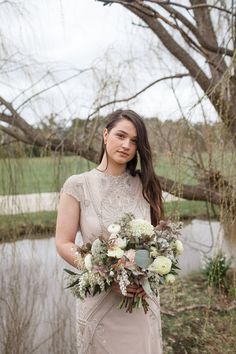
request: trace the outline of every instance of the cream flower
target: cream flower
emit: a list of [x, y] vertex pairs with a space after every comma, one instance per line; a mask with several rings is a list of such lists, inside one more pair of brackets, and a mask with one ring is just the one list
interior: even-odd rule
[[92, 255], [98, 254], [100, 251], [102, 243], [100, 240], [101, 239], [97, 239], [92, 243], [91, 250]]
[[107, 229], [109, 233], [110, 232], [112, 234], [117, 234], [120, 230], [121, 229], [120, 225], [116, 224], [110, 224]]
[[109, 240], [115, 240], [117, 237], [117, 235], [113, 233], [112, 233], [109, 238]]
[[181, 241], [179, 240], [177, 240], [173, 242], [173, 247], [172, 247], [175, 251], [176, 249], [176, 254], [179, 255], [181, 255], [183, 253], [184, 249], [184, 247]]
[[154, 258], [156, 258], [158, 256], [158, 252], [156, 248], [157, 247], [151, 246], [150, 249], [150, 256]]
[[149, 267], [148, 270], [155, 272], [161, 275], [165, 275], [169, 273], [170, 272], [172, 263], [171, 260], [164, 256], [158, 256]]
[[154, 229], [153, 225], [151, 225], [148, 221], [141, 219], [134, 219], [130, 221], [131, 231], [132, 232], [134, 236], [139, 237], [143, 234], [148, 236], [152, 236], [153, 234]]
[[165, 277], [165, 282], [168, 284], [173, 284], [175, 281], [175, 276], [172, 274], [167, 274], [166, 279]]
[[115, 240], [115, 244], [114, 242], [115, 246], [116, 246], [122, 249], [124, 249], [126, 247], [127, 243], [127, 242], [126, 238], [122, 239], [123, 238], [118, 238]]
[[119, 247], [115, 246], [113, 247], [111, 248], [113, 249], [109, 249], [107, 253], [108, 256], [110, 257], [114, 257], [119, 259], [120, 258], [124, 255], [124, 251]]
[[91, 254], [87, 254], [84, 259], [85, 267], [87, 270], [91, 271], [92, 269], [92, 256]]

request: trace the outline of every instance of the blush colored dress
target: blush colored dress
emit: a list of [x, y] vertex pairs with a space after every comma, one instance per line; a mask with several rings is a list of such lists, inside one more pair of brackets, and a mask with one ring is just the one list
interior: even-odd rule
[[[116, 294], [112, 289], [97, 295], [88, 297], [84, 300], [77, 299], [76, 313], [78, 354], [161, 354], [162, 350], [160, 308], [158, 300], [148, 298], [149, 309], [146, 315], [143, 308], [134, 309], [132, 313], [127, 313], [125, 308], [119, 309], [117, 307], [121, 300], [121, 295]], [[138, 175], [134, 177], [130, 175], [127, 171], [121, 176], [111, 176], [94, 169], [91, 171], [69, 177], [63, 185], [62, 191], [74, 197], [80, 204], [80, 223], [79, 227], [84, 243], [92, 242], [101, 235], [107, 239], [110, 235], [107, 230], [108, 225], [117, 221], [122, 217], [125, 212], [132, 212], [136, 218], [142, 218], [150, 221], [150, 209], [149, 205], [143, 197], [141, 181]]]

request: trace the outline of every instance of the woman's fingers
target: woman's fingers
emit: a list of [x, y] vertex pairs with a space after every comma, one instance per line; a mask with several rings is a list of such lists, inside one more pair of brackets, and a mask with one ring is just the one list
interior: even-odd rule
[[134, 295], [142, 297], [146, 297], [146, 293], [142, 287], [143, 286], [139, 286], [135, 285], [135, 287], [131, 287], [129, 291], [127, 287], [127, 291], [128, 291]]
[[[117, 292], [116, 293], [120, 295], [122, 294], [119, 286], [117, 283], [113, 283], [112, 286], [113, 291]], [[133, 291], [131, 292], [128, 291], [128, 288], [127, 291], [127, 295], [125, 296], [132, 298], [134, 295]]]
[[[127, 294], [126, 296], [131, 298], [135, 296], [138, 296], [143, 298], [147, 297], [146, 293], [143, 289], [142, 286], [140, 286], [136, 284], [131, 284], [127, 286], [126, 291], [127, 289]], [[118, 294], [121, 294], [121, 291], [119, 285], [120, 284], [114, 283], [112, 285], [113, 290]]]

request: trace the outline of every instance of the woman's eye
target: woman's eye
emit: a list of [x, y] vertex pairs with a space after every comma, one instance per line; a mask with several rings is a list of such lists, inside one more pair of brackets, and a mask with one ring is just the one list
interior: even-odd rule
[[124, 135], [122, 134], [118, 134], [116, 135], [120, 138], [124, 138]]

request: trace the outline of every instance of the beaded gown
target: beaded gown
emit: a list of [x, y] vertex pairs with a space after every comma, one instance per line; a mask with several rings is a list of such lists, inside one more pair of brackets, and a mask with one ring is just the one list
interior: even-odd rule
[[[134, 309], [132, 313], [127, 313], [125, 309], [117, 309], [122, 297], [111, 290], [94, 296], [89, 296], [84, 301], [77, 299], [76, 314], [76, 326], [78, 354], [162, 354], [161, 326], [159, 302], [148, 299], [149, 307], [147, 314], [145, 314], [143, 308]], [[121, 176], [111, 176], [92, 168], [91, 171], [69, 177], [63, 185], [62, 191], [74, 197], [80, 204], [80, 223], [79, 228], [84, 243], [92, 242], [98, 237], [102, 235], [107, 238], [110, 236], [107, 230], [108, 225], [117, 221], [122, 217], [125, 212], [132, 212], [136, 218], [142, 218], [150, 221], [150, 208], [142, 194], [142, 187], [140, 179], [138, 175], [134, 177], [130, 175], [127, 171]]]

